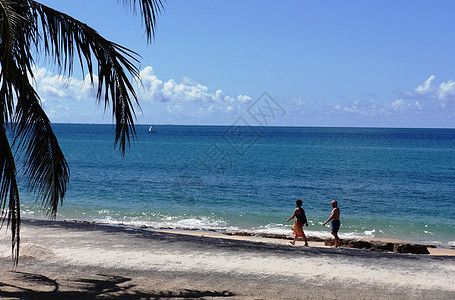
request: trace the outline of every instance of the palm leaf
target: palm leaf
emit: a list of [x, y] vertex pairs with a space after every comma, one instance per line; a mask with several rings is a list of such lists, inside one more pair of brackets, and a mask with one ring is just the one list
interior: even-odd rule
[[13, 156], [10, 145], [8, 140], [4, 123], [1, 121], [0, 132], [0, 200], [1, 212], [0, 217], [2, 218], [1, 225], [3, 226], [6, 215], [8, 221], [6, 226], [11, 228], [12, 236], [12, 256], [14, 264], [17, 264], [19, 256], [20, 226], [20, 213], [19, 194], [16, 179], [16, 169]]
[[69, 168], [65, 158], [59, 146], [57, 139], [54, 134], [49, 120], [41, 107], [39, 98], [35, 91], [28, 81], [26, 76], [18, 77], [14, 83], [17, 90], [17, 102], [13, 130], [15, 137], [15, 147], [17, 147], [19, 155], [24, 163], [24, 174], [28, 179], [28, 186], [29, 190], [35, 193], [41, 201], [43, 207], [47, 208], [50, 215], [55, 217], [59, 203], [62, 203], [66, 190], [67, 184], [69, 180]]
[[89, 26], [67, 15], [35, 2], [33, 4], [34, 14], [39, 17], [42, 27], [39, 37], [43, 42], [46, 55], [53, 56], [61, 70], [71, 73], [73, 67], [74, 49], [76, 49], [82, 69], [85, 65], [93, 83], [94, 61], [97, 65], [98, 84], [97, 93], [97, 98], [100, 102], [104, 96], [104, 105], [106, 110], [112, 104], [112, 114], [116, 122], [115, 139], [115, 147], [119, 142], [121, 154], [125, 153], [126, 144], [130, 139], [130, 134], [135, 134], [134, 123], [134, 112], [132, 100], [138, 105], [136, 93], [124, 70], [137, 77], [139, 73], [136, 67], [129, 60], [137, 61], [137, 54], [105, 39]]
[[[17, 264], [19, 255], [20, 227], [20, 207], [19, 196], [16, 178], [16, 168], [14, 158], [6, 132], [6, 126], [12, 118], [14, 111], [14, 95], [15, 87], [13, 83], [10, 79], [17, 73], [18, 66], [24, 70], [22, 73], [26, 75], [26, 70], [30, 67], [32, 60], [28, 48], [29, 45], [26, 40], [27, 35], [21, 34], [22, 29], [30, 25], [26, 20], [17, 10], [22, 8], [21, 3], [1, 0], [0, 3], [0, 58], [1, 67], [0, 78], [1, 85], [0, 92], [0, 99], [2, 102], [0, 108], [1, 115], [0, 122], [0, 203], [1, 211], [0, 216], [2, 219], [0, 226], [3, 226], [5, 220], [8, 220], [7, 227], [11, 227], [12, 237], [12, 256], [14, 264]], [[20, 59], [15, 58], [22, 55]]]
[[[139, 77], [139, 71], [134, 64], [138, 62], [138, 54], [103, 38], [91, 27], [71, 17], [32, 0], [0, 0], [0, 102], [0, 189], [1, 225], [7, 220], [12, 232], [12, 242], [13, 260], [17, 264], [19, 253], [20, 206], [16, 177], [16, 167], [11, 148], [16, 148], [24, 164], [24, 171], [29, 189], [37, 194], [48, 213], [55, 217], [58, 205], [63, 200], [69, 178], [68, 165], [59, 146], [48, 119], [41, 106], [39, 97], [29, 81], [29, 76], [33, 77], [34, 58], [31, 51], [38, 55], [44, 49], [44, 56], [53, 58], [61, 73], [72, 74], [74, 57], [76, 54], [84, 74], [85, 67], [93, 85], [95, 73], [98, 77], [97, 98], [99, 102], [104, 101], [105, 110], [112, 104], [112, 114], [116, 124], [114, 148], [118, 143], [121, 154], [125, 153], [126, 144], [135, 133], [133, 103], [139, 106], [136, 94], [128, 76]], [[145, 24], [148, 43], [154, 35], [157, 15], [163, 7], [160, 0], [123, 0], [124, 3], [140, 10], [143, 23]], [[13, 122], [12, 131], [15, 141], [11, 147], [6, 132], [6, 125]]]
[[[29, 50], [35, 28], [32, 23], [23, 19], [19, 22], [7, 22], [8, 31], [2, 31], [2, 42], [0, 46], [4, 51], [1, 57], [2, 68], [1, 77], [2, 84], [1, 95], [4, 104], [2, 110], [4, 117], [1, 123], [6, 124], [8, 119], [13, 121], [14, 146], [22, 157], [24, 164], [24, 174], [28, 180], [28, 188], [35, 192], [41, 201], [43, 206], [49, 209], [48, 213], [55, 216], [58, 205], [63, 199], [69, 177], [68, 166], [56, 138], [51, 129], [50, 122], [41, 107], [38, 96], [29, 82], [28, 76], [33, 60]], [[20, 214], [19, 199], [16, 180], [16, 170], [14, 164], [14, 159], [3, 127], [3, 134], [1, 142], [3, 171], [1, 175], [2, 191], [1, 189], [2, 217], [7, 213], [8, 224], [11, 223], [13, 248], [16, 252], [13, 256], [17, 264], [20, 237], [19, 236]], [[27, 12], [22, 5], [10, 6], [25, 15]], [[16, 109], [12, 118], [12, 112], [4, 113], [7, 110], [12, 110], [12, 97], [16, 101], [15, 105]], [[4, 18], [15, 15], [4, 15], [2, 29], [6, 29]], [[6, 209], [6, 203], [9, 198], [9, 204]], [[22, 32], [28, 32], [28, 34], [18, 34]]]
[[[147, 41], [150, 43], [155, 34], [156, 22], [158, 14], [164, 9], [163, 4], [161, 0], [121, 0], [125, 6], [133, 7], [133, 11], [135, 14], [139, 8], [143, 24], [145, 24], [146, 30]], [[120, 0], [116, 1], [120, 2]]]
[[[34, 17], [42, 27], [36, 39], [42, 41], [46, 55], [53, 57], [61, 72], [71, 73], [73, 69], [73, 62], [76, 50], [82, 70], [86, 67], [93, 84], [94, 62], [97, 63], [97, 73], [98, 77], [97, 98], [100, 102], [104, 97], [104, 106], [106, 110], [112, 104], [112, 115], [116, 122], [115, 139], [115, 146], [119, 143], [120, 153], [125, 154], [126, 145], [130, 140], [130, 135], [135, 135], [134, 121], [135, 117], [133, 106], [133, 102], [140, 108], [135, 91], [125, 71], [134, 77], [139, 77], [139, 70], [131, 61], [138, 63], [138, 54], [110, 41], [105, 39], [89, 26], [67, 15], [39, 3], [32, 1], [32, 8]], [[140, 2], [146, 26], [147, 32], [153, 33], [154, 29], [157, 11], [157, 0], [144, 0]]]
[[0, 96], [3, 105], [2, 114], [4, 124], [6, 124], [12, 117], [14, 110], [13, 88], [11, 82], [5, 79], [7, 73], [11, 71], [9, 67], [15, 64], [14, 55], [16, 52], [16, 46], [21, 37], [19, 28], [21, 27], [25, 20], [23, 17], [14, 10], [15, 3], [2, 0], [0, 3], [0, 35], [1, 33], [0, 46], [1, 55], [0, 59], [1, 63], [0, 80], [1, 81]]

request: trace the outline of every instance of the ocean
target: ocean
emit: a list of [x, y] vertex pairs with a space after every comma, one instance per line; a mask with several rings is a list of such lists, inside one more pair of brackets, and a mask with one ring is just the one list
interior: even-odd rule
[[[254, 233], [291, 234], [292, 223], [285, 220], [293, 214], [296, 199], [302, 199], [310, 227], [304, 229], [308, 235], [330, 237], [330, 229], [321, 225], [330, 215], [332, 200], [337, 200], [341, 211], [340, 237], [396, 238], [421, 243], [432, 243], [444, 246], [455, 246], [455, 129], [337, 128], [295, 127], [182, 126], [172, 125], [136, 126], [137, 135], [124, 157], [113, 147], [114, 129], [112, 125], [74, 124], [53, 124], [54, 130], [69, 164], [71, 173], [67, 194], [57, 216], [57, 220], [78, 220], [159, 228], [212, 230], [221, 231], [246, 231]], [[35, 196], [26, 191], [21, 180], [22, 217], [45, 218], [46, 214], [36, 202]]]

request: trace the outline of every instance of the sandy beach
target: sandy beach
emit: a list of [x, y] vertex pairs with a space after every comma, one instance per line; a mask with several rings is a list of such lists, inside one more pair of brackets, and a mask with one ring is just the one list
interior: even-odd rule
[[3, 230], [0, 236], [0, 297], [11, 299], [222, 299], [417, 299], [453, 299], [455, 295], [453, 276], [455, 272], [455, 257], [448, 256], [384, 253], [352, 249], [336, 249], [310, 242], [311, 247], [293, 246], [286, 240], [265, 239], [258, 237], [230, 237], [215, 233], [189, 232], [171, 232], [95, 224], [33, 220], [24, 220], [21, 234], [21, 257], [17, 268], [13, 270], [11, 262], [10, 236]]

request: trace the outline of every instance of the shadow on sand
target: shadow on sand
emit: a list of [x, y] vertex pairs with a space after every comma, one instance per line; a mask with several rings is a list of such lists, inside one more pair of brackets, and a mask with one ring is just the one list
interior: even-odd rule
[[145, 292], [132, 289], [136, 285], [129, 283], [132, 279], [120, 276], [111, 276], [99, 274], [100, 279], [88, 278], [81, 278], [69, 281], [66, 283], [64, 288], [61, 288], [58, 282], [43, 275], [11, 271], [16, 280], [12, 277], [14, 283], [5, 283], [0, 281], [0, 298], [35, 299], [129, 299], [202, 299], [209, 297], [225, 298], [234, 296], [234, 293], [227, 291], [204, 291], [185, 289], [177, 291], [157, 291], [153, 290]]

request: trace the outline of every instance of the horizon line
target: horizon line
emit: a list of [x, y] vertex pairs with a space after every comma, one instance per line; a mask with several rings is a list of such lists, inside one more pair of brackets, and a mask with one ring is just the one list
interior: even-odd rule
[[[369, 129], [367, 128], [376, 129], [455, 129], [455, 127], [411, 127], [387, 126], [343, 126], [321, 125], [269, 125], [265, 126], [257, 125], [250, 125], [239, 125], [243, 127], [248, 127], [248, 126], [256, 128], [272, 127], [273, 128], [280, 127], [303, 128], [362, 128]], [[222, 127], [229, 127], [234, 125], [232, 124], [228, 125], [212, 124], [174, 124], [168, 123], [164, 124], [144, 123], [138, 123], [133, 126], [191, 126]], [[67, 122], [52, 122], [51, 124], [60, 124], [83, 125], [109, 125], [116, 126], [112, 123], [89, 123]]]

